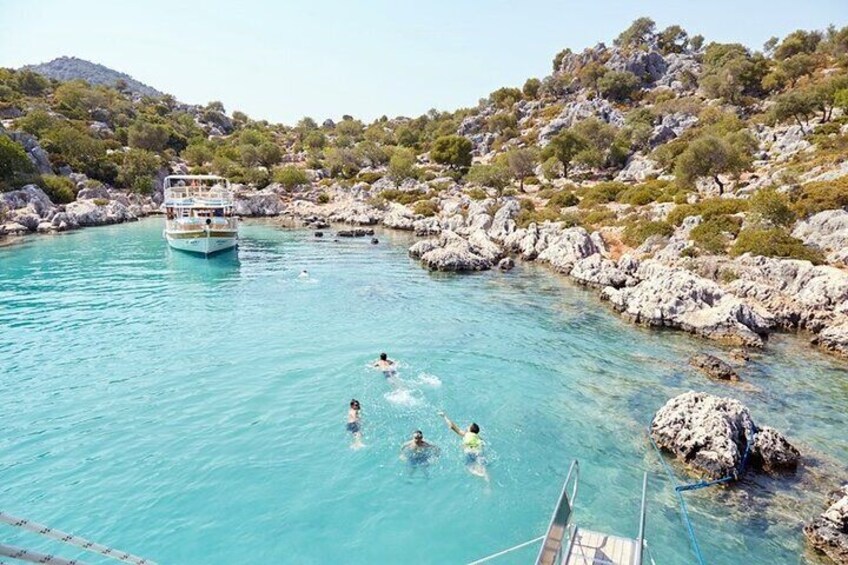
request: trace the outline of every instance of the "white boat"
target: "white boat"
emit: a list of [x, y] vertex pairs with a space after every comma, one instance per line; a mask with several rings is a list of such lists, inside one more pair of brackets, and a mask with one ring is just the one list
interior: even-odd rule
[[233, 202], [234, 198], [228, 180], [222, 177], [211, 175], [171, 175], [164, 179], [164, 202], [166, 213], [164, 236], [171, 247], [175, 249], [208, 255], [236, 247], [238, 242], [238, 218], [234, 215]]

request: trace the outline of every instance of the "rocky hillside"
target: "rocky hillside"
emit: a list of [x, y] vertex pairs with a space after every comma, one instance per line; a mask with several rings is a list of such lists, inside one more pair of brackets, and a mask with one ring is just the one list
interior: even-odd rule
[[483, 270], [515, 259], [543, 261], [582, 284], [598, 288], [600, 296], [634, 322], [675, 328], [731, 343], [757, 347], [774, 330], [808, 331], [822, 348], [848, 357], [848, 36], [848, 28], [795, 32], [753, 51], [743, 45], [711, 43], [674, 25], [659, 31], [649, 18], [639, 18], [608, 45], [602, 43], [577, 53], [565, 49], [553, 58], [551, 75], [493, 91], [474, 108], [376, 120], [368, 125], [348, 115], [338, 123], [304, 118], [293, 126], [269, 123], [236, 111], [228, 115], [220, 101], [201, 106], [181, 104], [168, 95], [155, 99], [78, 81], [48, 81], [33, 71], [0, 69], [0, 182], [4, 191], [0, 232], [56, 231], [129, 219], [158, 209], [162, 177], [169, 172], [216, 172], [236, 181], [242, 215], [287, 215], [322, 223], [382, 224], [433, 238], [417, 243], [410, 252], [430, 269]]
[[154, 88], [138, 81], [127, 74], [117, 71], [96, 63], [74, 57], [60, 57], [45, 63], [25, 66], [22, 70], [29, 70], [49, 79], [60, 81], [82, 80], [92, 85], [100, 85], [114, 87], [124, 91], [152, 97], [159, 97], [164, 94]]

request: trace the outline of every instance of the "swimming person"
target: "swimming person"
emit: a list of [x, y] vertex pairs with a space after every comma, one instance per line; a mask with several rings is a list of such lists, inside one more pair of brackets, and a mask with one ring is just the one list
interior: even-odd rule
[[307, 278], [309, 277], [309, 273], [308, 272], [305, 268], [304, 270], [302, 270], [298, 277], [301, 278]]
[[462, 438], [462, 445], [466, 458], [466, 466], [469, 472], [488, 481], [489, 479], [486, 467], [486, 461], [483, 455], [484, 442], [479, 436], [480, 427], [475, 423], [471, 423], [465, 432], [453, 422], [448, 417], [443, 411], [438, 414], [443, 417], [449, 428]]
[[378, 360], [372, 365], [381, 370], [386, 378], [396, 376], [395, 361], [388, 359], [388, 358], [386, 353], [381, 353]]
[[350, 400], [346, 429], [353, 435], [353, 442], [350, 447], [353, 449], [358, 449], [365, 446], [362, 441], [360, 411], [361, 409], [360, 402], [355, 399]]
[[400, 459], [408, 462], [410, 466], [410, 472], [414, 473], [417, 468], [426, 468], [429, 464], [431, 459], [439, 456], [440, 452], [439, 447], [424, 440], [422, 431], [416, 430], [411, 441], [405, 442], [401, 448]]

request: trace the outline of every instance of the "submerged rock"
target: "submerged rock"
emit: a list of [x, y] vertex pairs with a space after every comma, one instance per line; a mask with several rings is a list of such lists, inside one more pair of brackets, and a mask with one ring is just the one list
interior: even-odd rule
[[651, 436], [659, 447], [672, 453], [679, 459], [708, 478], [715, 479], [736, 475], [740, 470], [746, 447], [750, 443], [749, 463], [751, 467], [770, 473], [795, 469], [800, 458], [799, 452], [778, 432], [770, 428], [757, 429], [748, 410], [742, 403], [734, 399], [720, 397], [701, 392], [690, 391], [669, 400], [655, 415], [651, 424]]
[[817, 550], [823, 553], [838, 564], [848, 564], [848, 484], [831, 493], [828, 500], [830, 506], [820, 515], [804, 527], [804, 533], [811, 545]]
[[711, 377], [720, 380], [739, 381], [738, 375], [730, 365], [722, 360], [712, 355], [702, 353], [694, 356], [689, 360], [689, 364], [701, 370]]
[[500, 260], [498, 264], [498, 268], [503, 271], [509, 271], [513, 269], [515, 265], [514, 259], [507, 257]]

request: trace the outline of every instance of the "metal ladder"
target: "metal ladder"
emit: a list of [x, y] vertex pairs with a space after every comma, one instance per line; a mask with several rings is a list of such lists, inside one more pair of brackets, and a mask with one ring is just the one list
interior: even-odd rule
[[579, 462], [575, 459], [570, 467], [545, 535], [523, 543], [473, 562], [469, 565], [476, 565], [485, 563], [516, 550], [541, 541], [543, 541], [535, 561], [536, 565], [642, 565], [645, 544], [647, 471], [643, 476], [639, 525], [637, 539], [627, 538], [582, 529], [572, 522], [573, 511], [579, 483]]

